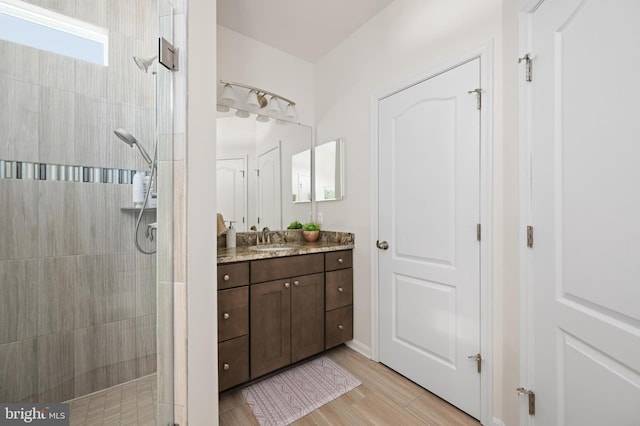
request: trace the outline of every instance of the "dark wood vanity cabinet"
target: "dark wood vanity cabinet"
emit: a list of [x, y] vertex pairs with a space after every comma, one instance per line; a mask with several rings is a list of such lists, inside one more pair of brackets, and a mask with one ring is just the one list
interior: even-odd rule
[[324, 274], [309, 275], [251, 285], [251, 377], [255, 378], [320, 352], [324, 349], [324, 294]]
[[292, 256], [218, 265], [218, 312], [219, 370], [219, 387], [222, 391], [314, 355], [352, 339], [352, 315], [353, 283], [351, 250]]
[[[324, 347], [324, 258], [323, 254], [312, 254], [254, 261], [251, 264], [251, 295], [250, 299], [251, 311], [251, 377], [255, 378], [322, 351]], [[261, 283], [256, 281], [273, 278], [277, 280]]]

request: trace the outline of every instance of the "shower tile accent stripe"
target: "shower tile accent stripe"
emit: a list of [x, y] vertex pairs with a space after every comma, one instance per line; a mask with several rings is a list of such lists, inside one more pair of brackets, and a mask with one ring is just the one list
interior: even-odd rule
[[[66, 165], [43, 163], [35, 163], [19, 161], [0, 160], [0, 179], [16, 179], [31, 180], [88, 183], [123, 184], [131, 184], [137, 170]], [[143, 172], [148, 176], [149, 172]]]

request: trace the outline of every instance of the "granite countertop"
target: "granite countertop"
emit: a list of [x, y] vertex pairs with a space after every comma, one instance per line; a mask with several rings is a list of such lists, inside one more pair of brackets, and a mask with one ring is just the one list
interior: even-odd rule
[[255, 250], [256, 232], [249, 232], [237, 233], [237, 248], [226, 248], [226, 235], [218, 236], [217, 263], [219, 264], [253, 260], [273, 258], [343, 250], [353, 249], [355, 244], [355, 234], [340, 232], [321, 231], [319, 240], [315, 242], [305, 242], [300, 231], [269, 231], [271, 244], [262, 244], [257, 247], [271, 247], [286, 246], [286, 249], [271, 251], [261, 251]]

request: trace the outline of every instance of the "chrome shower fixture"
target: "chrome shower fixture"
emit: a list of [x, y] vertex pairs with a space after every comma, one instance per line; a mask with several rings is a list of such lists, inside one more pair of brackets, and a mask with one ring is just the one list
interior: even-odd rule
[[132, 148], [134, 144], [138, 148], [145, 161], [151, 166], [153, 162], [149, 155], [142, 145], [138, 141], [135, 137], [125, 130], [121, 128], [114, 130], [115, 135], [124, 142]]
[[[237, 104], [237, 99], [233, 89], [235, 87], [247, 90], [246, 100], [244, 106], [251, 111], [258, 111], [259, 116], [266, 122], [265, 117], [270, 116], [276, 118], [280, 118], [291, 121], [294, 121], [298, 118], [295, 110], [295, 102], [274, 93], [248, 85], [220, 80], [220, 82], [223, 86], [222, 95], [220, 100], [223, 105], [230, 106]], [[286, 106], [285, 111], [282, 111], [281, 102]], [[238, 115], [243, 117], [248, 115]], [[239, 108], [243, 108], [241, 104]]]
[[133, 59], [136, 64], [140, 69], [146, 73], [148, 73], [148, 69], [153, 63], [157, 58], [157, 56], [150, 57], [148, 58], [144, 58], [136, 56], [133, 56]]

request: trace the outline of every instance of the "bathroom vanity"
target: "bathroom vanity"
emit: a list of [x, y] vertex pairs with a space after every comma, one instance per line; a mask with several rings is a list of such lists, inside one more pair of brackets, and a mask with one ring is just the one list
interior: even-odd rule
[[352, 260], [353, 234], [325, 233], [325, 238], [316, 243], [290, 242], [281, 251], [276, 244], [273, 250], [260, 251], [258, 247], [240, 246], [234, 249], [219, 249], [217, 282], [218, 294], [218, 357], [219, 390], [222, 391], [265, 375], [350, 340], [353, 336], [353, 277]]

